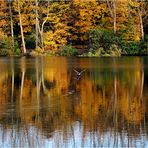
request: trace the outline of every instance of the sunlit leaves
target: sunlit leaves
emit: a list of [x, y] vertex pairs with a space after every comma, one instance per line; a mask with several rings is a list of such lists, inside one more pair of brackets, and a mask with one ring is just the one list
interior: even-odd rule
[[[32, 31], [33, 27], [33, 26], [35, 23], [35, 19], [34, 6], [35, 8], [34, 4], [35, 5], [33, 1], [24, 0], [20, 0], [20, 6], [21, 12], [22, 24], [24, 33], [28, 33]], [[13, 8], [16, 13], [14, 16], [15, 24], [18, 23], [19, 23], [18, 15], [17, 0], [14, 0], [13, 3]]]
[[[34, 36], [34, 43], [35, 41], [35, 37], [36, 33], [35, 28], [37, 28], [36, 24], [38, 20], [39, 38], [38, 44], [42, 48], [41, 44], [42, 40], [42, 33], [43, 35], [44, 45], [49, 51], [50, 47], [46, 45], [54, 44], [56, 50], [68, 43], [76, 46], [80, 44], [83, 45], [89, 45], [88, 33], [90, 30], [98, 28], [102, 29], [113, 30], [114, 28], [113, 24], [113, 20], [109, 12], [109, 9], [106, 1], [104, 2], [93, 1], [87, 0], [88, 1], [80, 0], [82, 1], [76, 0], [72, 2], [66, 2], [62, 1], [58, 2], [38, 1], [38, 6], [35, 5], [35, 0], [20, 0], [20, 5], [22, 22], [23, 30], [25, 38], [30, 35], [30, 36]], [[147, 12], [146, 3], [141, 2], [137, 2], [136, 0], [126, 0], [122, 1], [116, 1], [116, 26], [117, 32], [122, 36], [125, 41], [141, 41], [141, 34], [139, 21], [138, 10], [139, 8], [143, 21], [144, 26], [146, 29], [147, 21]], [[8, 1], [2, 1], [0, 4], [0, 29], [4, 32], [10, 37], [10, 19], [8, 5]], [[16, 38], [20, 41], [20, 37], [19, 20], [18, 13], [17, 0], [11, 1], [12, 11], [12, 16], [14, 27], [14, 34]], [[36, 9], [38, 13], [36, 15]], [[34, 46], [29, 47], [35, 47]]]

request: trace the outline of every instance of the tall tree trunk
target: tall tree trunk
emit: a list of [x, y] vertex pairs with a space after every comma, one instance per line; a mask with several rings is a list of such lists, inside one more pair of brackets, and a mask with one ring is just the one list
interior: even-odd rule
[[47, 14], [45, 19], [42, 23], [41, 26], [38, 25], [40, 35], [41, 39], [41, 46], [44, 51], [44, 40], [43, 36], [44, 30], [44, 26], [48, 19], [49, 15], [49, 2], [48, 0], [47, 10]]
[[110, 1], [113, 3], [113, 7], [111, 4], [109, 1], [110, 0], [106, 0], [107, 4], [111, 17], [113, 20], [113, 27], [114, 33], [116, 33], [117, 27], [116, 23], [117, 25], [117, 17], [116, 14], [117, 16], [116, 11], [116, 0]]
[[19, 19], [20, 25], [21, 34], [22, 40], [23, 49], [23, 53], [26, 54], [26, 49], [24, 37], [23, 29], [22, 25], [22, 21], [20, 9], [20, 0], [17, 0], [18, 6]]
[[142, 16], [142, 12], [138, 6], [138, 13], [140, 26], [141, 36], [142, 41], [144, 41], [144, 32], [143, 23]]
[[47, 16], [43, 23], [42, 24], [40, 33], [41, 37], [41, 44], [43, 51], [44, 49], [44, 40], [43, 36], [44, 30], [44, 26], [48, 19], [48, 13]]
[[36, 49], [38, 46], [39, 39], [38, 36], [39, 34], [38, 29], [38, 24], [39, 26], [38, 21], [38, 0], [35, 0], [36, 9], [35, 10], [36, 19], [35, 24], [36, 22], [35, 26], [36, 30], [35, 36], [36, 34]]
[[117, 19], [116, 12], [116, 0], [113, 0], [113, 19], [114, 29], [114, 33], [116, 33], [117, 28], [116, 23]]
[[13, 23], [12, 12], [11, 5], [11, 1], [10, 0], [8, 1], [9, 3], [9, 9], [10, 17], [11, 31], [11, 35], [12, 39], [13, 51], [14, 49], [14, 34]]

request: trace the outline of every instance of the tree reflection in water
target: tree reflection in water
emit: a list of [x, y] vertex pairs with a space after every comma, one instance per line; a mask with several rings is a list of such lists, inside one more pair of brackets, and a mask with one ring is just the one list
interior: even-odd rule
[[[144, 66], [144, 60], [138, 57], [130, 58], [124, 58], [88, 59], [83, 58], [76, 59], [35, 57], [37, 58], [26, 58], [22, 58], [0, 59], [0, 120], [0, 145], [3, 147], [44, 147], [48, 146], [53, 147], [122, 147], [141, 147], [147, 146], [147, 107], [147, 81], [145, 80], [147, 72]], [[86, 69], [79, 80], [73, 79], [75, 73], [73, 70], [76, 66], [80, 71]]]

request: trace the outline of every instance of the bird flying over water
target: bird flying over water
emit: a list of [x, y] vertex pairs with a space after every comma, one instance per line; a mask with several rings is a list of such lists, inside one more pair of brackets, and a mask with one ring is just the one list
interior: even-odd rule
[[75, 69], [73, 69], [78, 76], [79, 76], [85, 71], [87, 70], [85, 69], [81, 71], [80, 72]]
[[85, 69], [81, 71], [80, 72], [75, 69], [73, 69], [76, 74], [76, 78], [75, 76], [74, 79], [79, 80], [80, 80], [81, 76], [81, 74], [87, 69]]

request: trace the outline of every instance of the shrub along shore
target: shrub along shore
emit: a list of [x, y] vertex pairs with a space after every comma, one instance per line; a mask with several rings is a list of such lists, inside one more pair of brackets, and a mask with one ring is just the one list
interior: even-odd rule
[[51, 0], [49, 1], [32, 0], [28, 1], [22, 0], [15, 0], [9, 1], [5, 0], [0, 3], [0, 56], [29, 55], [35, 56], [36, 55], [59, 56], [78, 56], [93, 57], [110, 56], [133, 55], [148, 55], [148, 2], [131, 0], [107, 1], [109, 0], [103, 1], [88, 0], [82, 1], [77, 0], [69, 1], [62, 1], [56, 2]]

